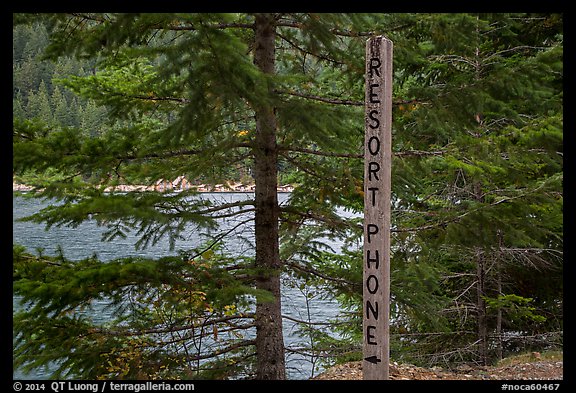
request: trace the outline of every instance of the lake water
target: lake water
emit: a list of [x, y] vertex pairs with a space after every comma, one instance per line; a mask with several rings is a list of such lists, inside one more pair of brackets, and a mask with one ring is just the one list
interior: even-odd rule
[[[59, 244], [63, 248], [65, 256], [70, 259], [83, 259], [96, 253], [101, 260], [110, 260], [126, 256], [158, 257], [162, 255], [176, 255], [178, 248], [192, 248], [201, 245], [206, 238], [200, 234], [190, 231], [184, 240], [177, 242], [174, 251], [170, 251], [167, 240], [142, 250], [135, 250], [134, 244], [138, 238], [129, 235], [125, 238], [117, 238], [111, 242], [100, 242], [104, 228], [97, 226], [95, 222], [89, 221], [82, 223], [78, 228], [60, 227], [53, 227], [48, 231], [44, 230], [44, 225], [27, 222], [19, 222], [17, 219], [37, 212], [49, 203], [39, 200], [13, 196], [13, 242], [27, 247], [28, 251], [33, 252], [38, 248], [42, 248], [45, 255], [54, 255]], [[282, 295], [282, 314], [301, 320], [307, 320], [312, 315], [312, 322], [322, 322], [337, 317], [339, 310], [337, 302], [331, 299], [310, 298], [307, 302], [304, 294], [299, 290], [285, 286]], [[252, 252], [253, 233], [244, 226], [232, 231], [237, 224], [237, 219], [220, 220], [220, 229], [232, 230], [224, 246], [228, 252], [244, 254]], [[286, 356], [288, 379], [307, 379], [323, 370], [311, 358], [291, 353]], [[286, 318], [283, 323], [285, 344], [288, 348], [296, 348], [304, 346], [306, 341], [295, 333], [295, 324]], [[246, 193], [205, 193], [201, 197], [226, 202], [238, 201], [254, 196]], [[13, 379], [48, 379], [50, 375], [42, 370], [32, 374], [25, 374], [18, 370], [14, 370]], [[109, 318], [102, 304], [94, 304], [94, 314], [90, 316], [97, 322], [104, 322]], [[282, 192], [279, 196], [280, 203], [284, 203], [290, 195]], [[13, 307], [16, 311], [19, 306], [18, 297], [13, 297]], [[339, 245], [337, 241], [331, 245], [337, 249]]]

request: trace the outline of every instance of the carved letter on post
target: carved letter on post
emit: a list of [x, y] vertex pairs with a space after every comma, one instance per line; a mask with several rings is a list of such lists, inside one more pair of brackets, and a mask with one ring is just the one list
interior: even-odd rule
[[392, 42], [381, 35], [368, 40], [366, 46], [365, 128], [364, 157], [365, 161], [364, 180], [364, 231], [363, 296], [364, 311], [363, 328], [364, 332], [363, 355], [363, 380], [381, 380], [389, 378], [389, 337], [390, 293], [390, 211], [391, 189], [391, 157], [392, 89]]

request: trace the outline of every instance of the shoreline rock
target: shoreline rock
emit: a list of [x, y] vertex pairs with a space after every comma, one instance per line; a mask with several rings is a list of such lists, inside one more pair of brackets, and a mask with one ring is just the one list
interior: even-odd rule
[[[106, 187], [104, 191], [109, 192], [115, 191], [120, 192], [137, 192], [158, 191], [162, 192], [167, 191], [177, 192], [187, 190], [194, 190], [200, 193], [236, 193], [240, 192], [251, 193], [255, 192], [255, 185], [251, 184], [240, 184], [242, 183], [208, 185], [202, 184], [198, 185], [182, 182], [170, 182], [159, 180], [155, 184], [150, 186], [140, 185], [119, 185]], [[19, 183], [13, 182], [13, 192], [29, 192], [34, 190], [34, 187]], [[277, 192], [284, 192], [288, 193], [293, 191], [294, 187], [291, 185], [282, 185], [277, 187]]]

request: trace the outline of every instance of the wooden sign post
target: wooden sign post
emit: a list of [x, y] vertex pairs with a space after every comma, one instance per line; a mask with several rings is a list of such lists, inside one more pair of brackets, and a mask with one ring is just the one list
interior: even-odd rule
[[365, 161], [364, 182], [364, 206], [363, 311], [363, 380], [383, 380], [389, 378], [389, 325], [390, 303], [390, 220], [391, 174], [392, 74], [392, 41], [382, 36], [377, 36], [368, 40], [366, 46], [365, 132], [364, 157]]

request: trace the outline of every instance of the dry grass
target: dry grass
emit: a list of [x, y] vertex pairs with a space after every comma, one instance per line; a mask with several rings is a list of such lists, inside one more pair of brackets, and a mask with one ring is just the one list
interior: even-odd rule
[[528, 352], [508, 357], [498, 362], [497, 366], [508, 366], [523, 363], [527, 363], [541, 361], [563, 361], [563, 351], [546, 351], [544, 352]]

